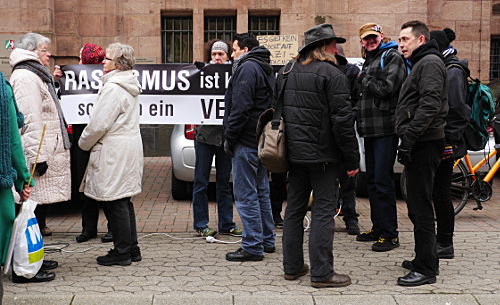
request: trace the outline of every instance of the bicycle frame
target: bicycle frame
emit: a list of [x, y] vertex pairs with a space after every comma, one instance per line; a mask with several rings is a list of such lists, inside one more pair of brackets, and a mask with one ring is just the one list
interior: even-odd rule
[[[480, 168], [494, 156], [498, 153], [496, 149], [494, 149], [484, 158], [480, 161], [474, 166], [472, 164], [468, 155], [468, 154], [464, 156], [465, 163], [470, 172], [471, 176], [471, 177], [475, 182], [477, 179], [476, 173], [479, 168]], [[487, 175], [482, 180], [489, 183], [500, 167], [500, 159], [498, 159], [493, 166], [487, 173]], [[459, 160], [455, 161], [453, 168], [455, 168], [461, 160], [460, 158]]]

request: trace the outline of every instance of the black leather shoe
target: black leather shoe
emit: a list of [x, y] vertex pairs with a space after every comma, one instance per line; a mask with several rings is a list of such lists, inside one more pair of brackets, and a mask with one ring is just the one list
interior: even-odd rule
[[[413, 265], [413, 261], [408, 260], [404, 260], [402, 263], [402, 267], [408, 270], [412, 271], [414, 266]], [[439, 275], [439, 269], [436, 273], [436, 275]]]
[[142, 259], [140, 248], [137, 245], [136, 247], [132, 249], [130, 253], [131, 261], [134, 262], [140, 262]]
[[85, 242], [89, 240], [97, 237], [97, 233], [92, 234], [85, 232], [81, 232], [83, 233], [79, 235], [75, 238], [78, 243]]
[[266, 253], [274, 253], [276, 251], [276, 247], [275, 246], [265, 247], [264, 245], [264, 250], [262, 250]]
[[28, 283], [41, 282], [45, 282], [54, 280], [56, 274], [52, 272], [48, 272], [41, 270], [33, 277], [29, 279], [25, 277], [19, 276], [13, 272], [12, 273], [12, 281], [15, 283]]
[[247, 261], [259, 261], [263, 260], [264, 256], [262, 255], [257, 255], [251, 254], [245, 251], [241, 248], [238, 249], [238, 250], [234, 252], [230, 252], [226, 254], [226, 260], [231, 261], [242, 261], [240, 262]]
[[113, 242], [113, 237], [111, 232], [109, 230], [105, 235], [101, 237], [101, 241], [104, 243]]
[[441, 246], [438, 242], [437, 247], [437, 255], [439, 259], [453, 259], [454, 257], [454, 251], [453, 244], [451, 244], [448, 246]]
[[54, 269], [58, 267], [58, 262], [53, 260], [44, 260], [40, 269], [45, 271]]
[[115, 249], [111, 249], [108, 253], [107, 255], [97, 257], [97, 262], [99, 265], [110, 266], [115, 265], [126, 266], [131, 264], [131, 260], [130, 253], [117, 253]]
[[346, 222], [346, 230], [349, 236], [350, 235], [358, 235], [360, 234], [360, 230], [359, 227], [357, 223], [353, 221], [348, 221], [350, 222]]
[[427, 276], [422, 274], [415, 271], [410, 271], [407, 275], [398, 278], [397, 283], [398, 285], [403, 286], [420, 286], [420, 285], [436, 283], [436, 276]]

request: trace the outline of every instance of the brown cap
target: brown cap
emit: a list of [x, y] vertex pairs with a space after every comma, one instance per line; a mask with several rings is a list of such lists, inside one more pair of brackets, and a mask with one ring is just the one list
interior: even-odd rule
[[383, 32], [382, 27], [379, 25], [375, 23], [367, 23], [360, 27], [359, 31], [359, 35], [361, 39], [362, 39], [368, 36], [369, 35], [376, 35], [380, 36]]

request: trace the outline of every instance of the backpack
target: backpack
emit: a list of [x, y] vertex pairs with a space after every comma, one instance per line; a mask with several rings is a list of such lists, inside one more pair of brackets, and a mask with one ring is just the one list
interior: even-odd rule
[[[383, 70], [385, 66], [384, 61], [385, 63], [385, 59], [387, 55], [387, 54], [393, 50], [396, 52], [398, 52], [394, 49], [390, 48], [383, 52], [380, 61], [380, 68]], [[411, 70], [409, 62], [407, 60], [403, 60], [405, 65], [405, 71], [407, 77], [410, 74]]]
[[[471, 109], [470, 119], [464, 132], [464, 138], [468, 150], [477, 151], [484, 149], [485, 146], [489, 139], [489, 133], [487, 129], [494, 116], [495, 106], [493, 95], [489, 87], [480, 83], [480, 79], [475, 79], [467, 75], [469, 79], [466, 85], [466, 101]], [[459, 67], [465, 74], [465, 70], [460, 65], [454, 64], [450, 64], [446, 68]]]

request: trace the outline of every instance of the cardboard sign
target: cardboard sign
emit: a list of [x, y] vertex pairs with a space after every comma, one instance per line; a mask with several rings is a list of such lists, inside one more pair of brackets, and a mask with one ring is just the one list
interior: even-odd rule
[[271, 54], [271, 65], [286, 65], [293, 57], [297, 55], [298, 47], [298, 36], [292, 34], [290, 35], [269, 35], [257, 36], [257, 39], [261, 45], [265, 47], [270, 50]]

